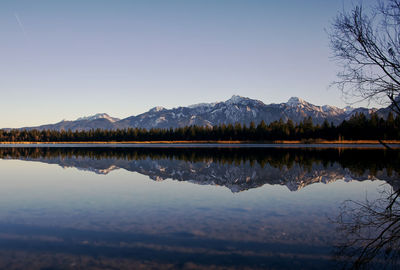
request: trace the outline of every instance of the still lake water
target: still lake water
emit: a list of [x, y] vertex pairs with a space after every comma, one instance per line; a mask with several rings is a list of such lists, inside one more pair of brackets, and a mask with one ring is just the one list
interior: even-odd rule
[[338, 218], [347, 200], [372, 201], [381, 197], [383, 191], [400, 188], [400, 166], [399, 151], [387, 151], [381, 148], [255, 147], [91, 147], [82, 145], [78, 147], [0, 147], [0, 269], [131, 269], [135, 268], [198, 269], [337, 269], [342, 263], [333, 255], [345, 240], [338, 230]]

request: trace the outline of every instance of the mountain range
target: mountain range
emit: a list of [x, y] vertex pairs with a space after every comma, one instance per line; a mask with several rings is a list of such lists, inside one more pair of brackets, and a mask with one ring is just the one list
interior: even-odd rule
[[386, 108], [379, 109], [362, 107], [356, 108], [349, 107], [343, 108], [328, 105], [320, 106], [314, 105], [297, 97], [291, 97], [287, 102], [278, 104], [266, 104], [259, 100], [252, 99], [245, 97], [234, 95], [228, 100], [221, 102], [194, 104], [190, 106], [167, 109], [163, 107], [155, 107], [144, 113], [122, 119], [112, 117], [105, 113], [100, 113], [92, 116], [82, 117], [72, 121], [63, 121], [53, 124], [21, 128], [28, 130], [35, 129], [42, 130], [46, 129], [57, 130], [87, 130], [99, 128], [104, 129], [144, 128], [148, 129], [153, 128], [174, 128], [193, 125], [204, 126], [212, 126], [222, 124], [230, 124], [239, 123], [249, 125], [252, 121], [257, 124], [263, 119], [267, 124], [281, 119], [286, 122], [290, 118], [295, 124], [307, 117], [311, 117], [314, 123], [322, 124], [325, 119], [330, 123], [338, 124], [349, 118], [356, 113], [364, 113], [367, 117], [372, 113], [376, 113], [382, 117], [386, 117], [390, 109]]

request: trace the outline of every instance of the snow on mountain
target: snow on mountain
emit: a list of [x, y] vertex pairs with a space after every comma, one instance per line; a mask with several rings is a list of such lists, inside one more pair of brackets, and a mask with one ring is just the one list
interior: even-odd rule
[[343, 120], [348, 119], [355, 113], [363, 113], [368, 115], [374, 112], [381, 112], [380, 116], [388, 113], [382, 109], [378, 111], [374, 109], [345, 107], [344, 109], [329, 105], [319, 106], [310, 103], [298, 97], [292, 97], [286, 102], [278, 104], [265, 104], [261, 101], [237, 95], [233, 95], [231, 98], [225, 101], [210, 103], [201, 103], [188, 106], [169, 109], [159, 106], [141, 114], [121, 119], [114, 118], [104, 113], [79, 118], [75, 121], [63, 121], [56, 124], [25, 128], [26, 129], [52, 129], [59, 130], [63, 129], [80, 130], [86, 130], [94, 128], [110, 129], [125, 128], [173, 128], [182, 127], [190, 125], [207, 126], [212, 126], [222, 124], [232, 124], [239, 123], [248, 125], [252, 122], [257, 124], [263, 120], [267, 124], [281, 119], [285, 122], [290, 119], [297, 124], [306, 118], [311, 117], [314, 123], [322, 124], [326, 120], [335, 124], [340, 124]]
[[84, 121], [82, 120], [89, 121], [99, 119], [106, 119], [110, 121], [111, 122], [115, 122], [120, 120], [121, 119], [112, 117], [105, 113], [100, 113], [90, 116], [81, 117], [76, 120], [77, 121]]
[[149, 110], [149, 112], [159, 112], [165, 110], [165, 108], [161, 106], [157, 106]]
[[309, 104], [302, 99], [297, 97], [291, 97], [286, 104], [290, 106], [295, 106], [304, 105]]
[[233, 95], [230, 99], [226, 101], [226, 104], [239, 104], [249, 100], [251, 99], [247, 98], [237, 95]]
[[345, 112], [349, 114], [355, 109], [356, 108], [354, 108], [350, 106], [346, 106], [344, 109]]
[[181, 127], [191, 125], [212, 126], [222, 124], [234, 124], [238, 122], [244, 124], [248, 125], [252, 122], [259, 123], [262, 119], [267, 123], [281, 120], [286, 121], [290, 119], [297, 123], [307, 117], [311, 117], [315, 123], [322, 123], [326, 118], [329, 122], [340, 123], [347, 116], [344, 110], [336, 107], [327, 105], [323, 106], [317, 106], [307, 102], [297, 97], [290, 98], [288, 102], [279, 104], [271, 104], [267, 105], [260, 101], [236, 95], [233, 95], [231, 98], [223, 102], [197, 104], [186, 107], [181, 107], [170, 109], [155, 110], [153, 109], [148, 112], [121, 120], [119, 123], [123, 126], [149, 128], [158, 128]]
[[212, 103], [201, 103], [190, 105], [189, 104], [188, 108], [195, 109], [204, 108], [202, 109], [207, 108], [211, 108], [213, 107], [218, 103], [216, 102]]

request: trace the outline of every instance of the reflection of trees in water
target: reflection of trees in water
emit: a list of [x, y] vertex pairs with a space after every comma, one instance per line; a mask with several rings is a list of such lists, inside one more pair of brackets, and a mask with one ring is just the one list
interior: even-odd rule
[[[71, 165], [83, 163], [104, 165], [100, 161], [104, 161], [107, 166], [118, 163], [124, 165], [126, 169], [155, 177], [175, 178], [179, 180], [195, 180], [199, 183], [224, 185], [231, 188], [237, 185], [236, 190], [243, 190], [260, 186], [266, 183], [282, 184], [282, 179], [290, 179], [284, 183], [289, 186], [291, 180], [296, 186], [292, 191], [313, 182], [307, 182], [304, 177], [307, 171], [314, 171], [332, 167], [335, 172], [339, 166], [355, 175], [359, 175], [361, 179], [368, 179], [364, 176], [381, 176], [380, 172], [385, 171], [389, 177], [392, 173], [395, 177], [389, 183], [395, 186], [400, 172], [400, 151], [389, 151], [381, 149], [350, 149], [328, 148], [324, 149], [310, 148], [159, 148], [70, 148], [22, 147], [20, 148], [0, 148], [0, 158], [13, 159], [39, 159], [48, 160], [55, 159], [55, 163], [59, 163], [59, 159], [70, 159], [75, 162], [66, 163]], [[346, 239], [338, 245], [337, 256], [346, 268], [370, 268], [374, 266], [379, 269], [386, 265], [396, 268], [399, 254], [400, 206], [399, 192], [394, 192], [386, 185], [379, 199], [365, 202], [347, 201], [343, 206], [341, 215], [338, 221], [340, 232], [337, 239]], [[247, 181], [248, 176], [252, 176], [254, 171], [260, 172], [251, 181]], [[174, 175], [179, 169], [182, 174]], [[214, 163], [206, 166], [201, 163]], [[316, 176], [329, 176], [327, 173]], [[333, 174], [336, 180], [339, 174]], [[124, 161], [140, 161], [138, 163]], [[271, 171], [271, 167], [278, 168]], [[311, 179], [316, 175], [309, 175]], [[289, 173], [290, 168], [295, 168]], [[264, 173], [268, 170], [272, 173]], [[288, 175], [284, 175], [285, 170]]]
[[247, 163], [253, 166], [257, 164], [263, 167], [267, 165], [277, 168], [287, 167], [289, 169], [296, 165], [300, 165], [305, 170], [311, 171], [313, 165], [320, 164], [326, 168], [336, 163], [342, 167], [348, 169], [354, 175], [363, 176], [366, 172], [371, 176], [376, 176], [377, 172], [385, 170], [390, 177], [393, 173], [400, 174], [400, 151], [387, 151], [380, 149], [352, 149], [330, 148], [321, 149], [315, 148], [256, 148], [252, 147], [210, 148], [176, 148], [172, 147], [160, 148], [124, 148], [80, 147], [76, 148], [60, 147], [40, 147], [36, 148], [32, 147], [0, 148], [0, 158], [22, 159], [27, 158], [42, 158], [46, 159], [55, 158], [88, 158], [96, 160], [107, 159], [138, 160], [150, 159], [155, 160], [165, 159], [174, 160], [181, 160], [189, 162], [215, 162], [221, 164], [225, 164], [238, 165]]
[[344, 202], [341, 213], [337, 220], [339, 236], [343, 241], [337, 245], [336, 256], [341, 265], [345, 269], [400, 269], [400, 264], [399, 260], [400, 256], [400, 190], [395, 191], [386, 184], [381, 191], [378, 199], [370, 200], [366, 199], [365, 202], [355, 201], [352, 200]]

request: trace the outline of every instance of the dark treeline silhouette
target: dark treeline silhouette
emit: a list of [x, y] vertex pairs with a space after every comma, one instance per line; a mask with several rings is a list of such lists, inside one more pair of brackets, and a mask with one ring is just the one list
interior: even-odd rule
[[263, 141], [286, 140], [311, 140], [315, 139], [332, 140], [396, 140], [400, 139], [400, 116], [394, 117], [391, 112], [386, 119], [380, 118], [374, 113], [369, 119], [363, 114], [356, 113], [348, 120], [344, 120], [341, 124], [336, 126], [326, 120], [322, 125], [314, 125], [310, 116], [297, 124], [290, 120], [285, 123], [282, 120], [273, 122], [267, 125], [263, 120], [257, 125], [253, 122], [248, 126], [239, 123], [226, 125], [224, 124], [212, 127], [193, 126], [165, 129], [153, 129], [134, 128], [111, 130], [96, 129], [71, 131], [44, 130], [0, 130], [0, 142], [66, 142], [123, 141], [233, 141]]
[[114, 148], [90, 147], [80, 147], [76, 148], [64, 147], [6, 147], [0, 149], [0, 158], [5, 159], [22, 159], [26, 160], [35, 159], [64, 159], [68, 158], [83, 159], [87, 158], [95, 160], [112, 159], [135, 160], [142, 160], [149, 159], [158, 160], [162, 159], [181, 160], [188, 162], [216, 162], [222, 164], [233, 164], [238, 165], [247, 163], [253, 166], [257, 164], [262, 167], [268, 165], [277, 168], [281, 168], [285, 166], [288, 168], [298, 165], [307, 170], [312, 170], [313, 165], [319, 164], [325, 168], [331, 166], [335, 163], [339, 164], [343, 168], [349, 169], [353, 174], [361, 176], [367, 172], [370, 176], [376, 176], [377, 172], [385, 170], [389, 176], [395, 173], [400, 175], [400, 151], [395, 150], [391, 151], [379, 149], [323, 148], [256, 148], [240, 147], [218, 148], [181, 148], [177, 147], [159, 148], [128, 148], [118, 147]]

